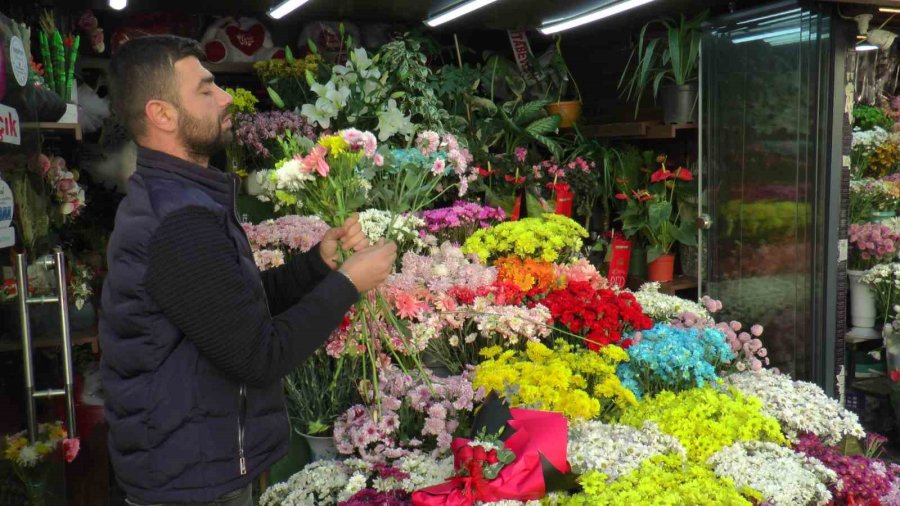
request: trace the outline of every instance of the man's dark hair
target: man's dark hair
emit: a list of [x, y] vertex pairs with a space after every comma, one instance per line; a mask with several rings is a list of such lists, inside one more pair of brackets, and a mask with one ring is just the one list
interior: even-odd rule
[[123, 44], [113, 56], [110, 63], [109, 76], [112, 110], [118, 121], [126, 126], [133, 137], [143, 135], [146, 129], [144, 108], [149, 100], [163, 100], [178, 104], [177, 82], [174, 66], [177, 61], [187, 57], [194, 56], [203, 61], [206, 56], [196, 40], [170, 35], [155, 35], [133, 39]]

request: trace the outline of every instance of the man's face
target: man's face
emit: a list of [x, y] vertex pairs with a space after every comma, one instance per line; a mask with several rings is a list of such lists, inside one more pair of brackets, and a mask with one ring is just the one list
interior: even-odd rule
[[196, 57], [187, 57], [176, 62], [175, 66], [179, 104], [174, 104], [178, 111], [178, 135], [183, 145], [190, 153], [208, 157], [220, 150], [233, 139], [232, 124], [228, 109], [232, 101], [231, 96], [216, 85], [212, 74], [202, 66]]

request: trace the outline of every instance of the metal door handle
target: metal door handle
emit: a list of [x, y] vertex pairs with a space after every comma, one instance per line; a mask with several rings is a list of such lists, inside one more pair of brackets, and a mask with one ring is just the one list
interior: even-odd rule
[[696, 220], [696, 225], [698, 229], [704, 230], [708, 230], [712, 227], [713, 222], [712, 218], [707, 214], [703, 213], [698, 216]]

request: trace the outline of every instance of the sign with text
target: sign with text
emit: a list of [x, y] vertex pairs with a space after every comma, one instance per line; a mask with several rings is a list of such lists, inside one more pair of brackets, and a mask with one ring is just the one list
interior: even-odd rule
[[508, 34], [513, 51], [515, 60], [525, 80], [529, 85], [537, 82], [530, 60], [532, 56], [532, 51], [525, 31], [515, 31], [509, 30]]
[[619, 236], [614, 236], [612, 242], [611, 247], [612, 251], [608, 274], [608, 280], [611, 287], [616, 288], [624, 288], [627, 283], [631, 252], [631, 242]]
[[16, 109], [0, 104], [0, 143], [6, 143], [19, 145], [21, 141], [21, 127]]
[[10, 47], [9, 59], [12, 71], [14, 77], [19, 86], [24, 86], [27, 82], [29, 67], [28, 60], [22, 40], [16, 36], [12, 36], [9, 43]]

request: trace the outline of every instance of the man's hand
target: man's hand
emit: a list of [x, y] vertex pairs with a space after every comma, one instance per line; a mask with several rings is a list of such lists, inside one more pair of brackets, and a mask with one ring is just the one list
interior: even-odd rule
[[339, 246], [343, 248], [347, 252], [360, 251], [369, 247], [368, 241], [363, 233], [360, 225], [358, 221], [358, 216], [355, 212], [341, 227], [330, 229], [324, 236], [319, 245], [319, 252], [324, 262], [333, 270], [337, 268], [338, 264], [338, 254]]
[[344, 273], [356, 288], [359, 293], [364, 293], [381, 285], [391, 273], [397, 257], [397, 246], [393, 242], [381, 240], [379, 243], [351, 255], [340, 268], [340, 272]]

